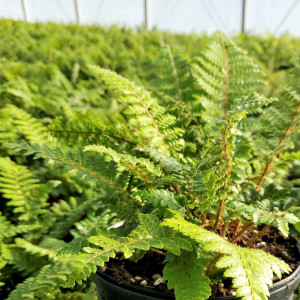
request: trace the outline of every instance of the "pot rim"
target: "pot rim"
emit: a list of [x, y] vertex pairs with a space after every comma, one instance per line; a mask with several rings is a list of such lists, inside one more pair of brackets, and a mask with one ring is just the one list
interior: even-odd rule
[[[99, 270], [97, 270], [96, 274], [105, 280], [117, 285], [118, 286], [131, 291], [139, 292], [139, 291], [145, 294], [153, 296], [158, 296], [158, 295], [163, 299], [175, 299], [173, 294], [164, 292], [161, 292], [129, 284], [120, 282], [118, 280], [111, 276]], [[285, 286], [285, 285], [289, 285], [300, 276], [300, 264], [295, 271], [290, 275], [286, 278], [274, 284], [272, 288], [269, 289], [271, 293]], [[228, 296], [224, 297], [218, 297], [208, 298], [211, 299], [221, 299], [228, 300], [239, 299], [235, 297], [237, 296]]]
[[[300, 277], [300, 263], [297, 268], [286, 278], [275, 283], [271, 289], [270, 287], [270, 292], [271, 292], [280, 288], [285, 285], [288, 285], [294, 281], [299, 275]], [[298, 251], [300, 255], [300, 244], [298, 241], [297, 245]], [[298, 262], [299, 264], [299, 261]]]
[[[117, 279], [109, 275], [99, 269], [96, 271], [96, 275], [109, 282], [130, 291], [137, 292], [142, 292], [142, 293], [153, 297], [158, 296], [162, 299], [170, 300], [174, 300], [175, 298], [174, 294], [169, 293], [165, 292], [161, 292], [130, 284], [118, 281]], [[280, 289], [293, 283], [300, 275], [300, 263], [297, 268], [286, 278], [277, 282], [271, 287], [269, 288], [270, 294]], [[207, 300], [216, 300], [220, 299], [229, 300], [240, 299], [235, 296], [231, 295], [232, 296], [218, 297], [211, 297]], [[300, 255], [300, 244], [298, 241], [297, 246]]]
[[174, 300], [175, 299], [174, 294], [166, 292], [161, 292], [147, 288], [122, 282], [98, 269], [96, 273], [96, 275], [100, 276], [102, 279], [106, 280], [111, 283], [116, 285], [119, 287], [135, 292], [141, 292], [144, 294], [151, 296], [158, 296], [162, 299], [170, 300]]

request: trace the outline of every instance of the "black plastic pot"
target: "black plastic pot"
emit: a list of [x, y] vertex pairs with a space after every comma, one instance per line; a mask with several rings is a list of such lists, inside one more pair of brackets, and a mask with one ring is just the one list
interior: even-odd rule
[[[132, 286], [127, 284], [120, 284], [117, 280], [110, 276], [106, 274], [101, 272], [97, 272], [93, 279], [97, 287], [97, 291], [99, 300], [173, 300], [176, 298], [174, 296], [166, 293], [162, 293], [154, 291], [144, 288], [136, 286]], [[270, 289], [270, 300], [292, 300], [293, 294], [296, 289], [300, 283], [300, 265], [290, 276], [283, 280], [274, 284], [273, 288]], [[208, 300], [235, 300], [240, 299], [233, 296], [229, 296], [227, 297], [212, 297]]]
[[[93, 275], [93, 279], [97, 287], [97, 292], [99, 300], [175, 300], [175, 298], [172, 294], [159, 292], [148, 289], [142, 287], [121, 283], [119, 281], [103, 272], [98, 271], [97, 273]], [[274, 284], [270, 291], [270, 296], [269, 300], [292, 300], [294, 292], [300, 284], [300, 264], [297, 269], [288, 277]], [[241, 299], [234, 296], [229, 296], [225, 297], [210, 297], [209, 300], [236, 300]], [[300, 243], [297, 246], [300, 254]]]

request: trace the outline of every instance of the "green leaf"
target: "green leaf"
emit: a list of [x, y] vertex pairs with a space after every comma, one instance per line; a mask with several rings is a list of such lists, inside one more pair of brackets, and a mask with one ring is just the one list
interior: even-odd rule
[[280, 276], [282, 271], [287, 273], [291, 271], [290, 267], [284, 262], [271, 255], [260, 250], [244, 248], [238, 246], [230, 243], [221, 237], [212, 232], [206, 230], [201, 227], [186, 221], [176, 212], [174, 212], [175, 216], [174, 218], [164, 220], [162, 224], [163, 226], [167, 226], [198, 242], [200, 246], [204, 250], [213, 254], [219, 253], [223, 255], [219, 260], [216, 265], [217, 268], [225, 269], [224, 277], [228, 277], [233, 278], [233, 286], [237, 291], [237, 296], [242, 297], [243, 300], [251, 299], [256, 300], [267, 300], [269, 295], [269, 289], [272, 285], [273, 273]]
[[206, 300], [211, 294], [210, 282], [209, 278], [204, 275], [204, 268], [207, 264], [207, 259], [199, 257], [193, 252], [183, 252], [181, 256], [168, 255], [166, 259], [166, 265], [163, 271], [163, 278], [168, 281], [167, 283], [169, 289], [174, 289], [175, 293], [176, 299], [181, 300]]

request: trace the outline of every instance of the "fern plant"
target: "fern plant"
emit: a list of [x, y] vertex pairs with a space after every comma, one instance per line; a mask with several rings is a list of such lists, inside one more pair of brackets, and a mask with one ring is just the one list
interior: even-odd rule
[[[299, 65], [286, 78], [286, 88], [279, 99], [265, 97], [255, 92], [264, 82], [259, 69], [246, 54], [224, 35], [217, 34], [203, 53], [195, 60], [188, 59], [166, 45], [155, 65], [160, 75], [153, 82], [153, 93], [112, 71], [93, 66], [89, 66], [89, 73], [103, 84], [103, 91], [117, 100], [120, 109], [113, 124], [106, 115], [78, 114], [78, 123], [66, 118], [57, 119], [52, 122], [49, 132], [58, 139], [56, 146], [26, 141], [7, 145], [16, 155], [23, 155], [44, 161], [45, 165], [60, 172], [69, 172], [79, 182], [86, 181], [88, 195], [93, 195], [88, 202], [72, 201], [72, 205], [62, 201], [51, 209], [52, 213], [62, 216], [61, 222], [72, 228], [73, 240], [57, 249], [46, 250], [47, 240], [37, 246], [32, 244], [30, 240], [15, 239], [16, 246], [29, 252], [47, 258], [47, 262], [38, 274], [25, 280], [9, 296], [9, 300], [20, 299], [24, 294], [29, 299], [38, 298], [56, 299], [60, 288], [72, 288], [76, 283], [81, 284], [100, 267], [120, 253], [127, 259], [139, 259], [148, 251], [158, 251], [165, 254], [164, 278], [179, 300], [191, 299], [206, 300], [211, 294], [211, 284], [227, 278], [231, 280], [237, 296], [245, 300], [263, 300], [268, 298], [274, 274], [281, 278], [282, 274], [292, 271], [285, 262], [265, 252], [252, 248], [255, 239], [271, 226], [276, 227], [286, 237], [289, 233], [289, 225], [299, 221], [297, 217], [282, 206], [285, 201], [297, 201], [298, 194], [284, 186], [288, 165], [300, 155], [293, 151], [293, 135], [299, 126]], [[25, 201], [22, 194], [6, 191], [8, 185], [15, 184], [8, 170], [4, 170], [2, 188], [11, 205], [17, 205]], [[247, 247], [238, 246], [237, 241], [248, 229], [260, 224], [264, 228], [252, 237]], [[67, 228], [50, 227], [48, 239], [57, 239], [65, 234]], [[107, 225], [120, 220], [125, 220], [125, 226], [120, 230], [108, 230]], [[76, 215], [63, 216], [75, 207], [78, 215], [86, 214], [86, 218], [80, 222], [75, 223]], [[228, 228], [237, 223], [239, 229], [234, 236], [229, 236]], [[31, 182], [25, 170], [21, 177], [26, 183], [37, 184], [35, 180]], [[26, 213], [21, 208], [19, 217], [26, 221]], [[274, 111], [278, 111], [283, 117], [274, 120]], [[43, 198], [36, 206], [43, 212]], [[45, 214], [45, 224], [54, 219]], [[88, 207], [94, 208], [94, 212], [87, 212]], [[102, 210], [96, 209], [97, 205], [107, 209]]]

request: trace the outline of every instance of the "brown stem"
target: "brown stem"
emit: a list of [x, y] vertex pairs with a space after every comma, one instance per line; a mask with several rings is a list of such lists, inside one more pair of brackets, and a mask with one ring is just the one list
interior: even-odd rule
[[215, 265], [217, 261], [218, 261], [221, 256], [221, 254], [219, 254], [212, 260], [211, 260], [207, 266], [205, 273], [206, 276], [208, 276], [210, 272]]
[[269, 161], [266, 166], [256, 186], [256, 191], [260, 191], [259, 190], [264, 180], [267, 175], [271, 170], [273, 168], [274, 164], [272, 161]]
[[152, 247], [148, 250], [151, 252], [157, 253], [157, 254], [165, 256], [166, 254], [166, 253], [155, 248], [152, 248]]
[[176, 194], [180, 194], [180, 188], [178, 184], [173, 182], [172, 181], [172, 185], [176, 193]]
[[219, 206], [216, 219], [213, 229], [213, 231], [216, 231], [218, 227], [219, 220], [221, 216], [223, 209], [225, 205], [226, 199], [224, 198], [222, 198]]
[[222, 47], [225, 60], [225, 91], [223, 100], [224, 106], [224, 110], [225, 114], [226, 114], [228, 110], [228, 106], [229, 84], [229, 72], [230, 70], [228, 53], [227, 52], [224, 43], [224, 41], [222, 41]]
[[271, 227], [271, 225], [265, 225], [265, 227], [251, 238], [248, 242], [248, 244], [247, 242], [248, 247], [252, 247], [252, 246], [256, 239], [262, 235], [265, 231]]
[[249, 223], [244, 225], [244, 226], [237, 235], [233, 236], [233, 239], [232, 237], [231, 242], [234, 242], [235, 241], [240, 237], [250, 228], [255, 224], [252, 222]]
[[[216, 219], [213, 230], [215, 231], [217, 230], [219, 221], [221, 216], [227, 199], [224, 197], [223, 197], [220, 202], [220, 204], [218, 210]], [[228, 186], [230, 173], [231, 173], [231, 162], [229, 161], [226, 165], [227, 168], [226, 173], [226, 179], [224, 185], [223, 190], [226, 190]], [[224, 139], [225, 145], [225, 158], [226, 160], [230, 160], [230, 157], [228, 145], [227, 138]]]
[[75, 134], [98, 135], [106, 136], [112, 138], [120, 140], [124, 142], [130, 143], [134, 145], [136, 145], [138, 144], [128, 139], [113, 135], [109, 134], [105, 132], [86, 131], [72, 130], [54, 130], [50, 129], [49, 132], [65, 133], [68, 134]]
[[[224, 112], [226, 116], [228, 109], [228, 103], [229, 97], [228, 99], [229, 91], [229, 60], [227, 52], [224, 43], [224, 41], [222, 41], [222, 46], [225, 62], [225, 79], [224, 77], [225, 84], [223, 101], [224, 107]], [[231, 171], [230, 154], [227, 137], [227, 129], [225, 129], [223, 135], [224, 133], [225, 154], [225, 160], [229, 160], [227, 164], [226, 179], [224, 186], [224, 189], [226, 189], [228, 185], [229, 177]], [[226, 202], [226, 197], [222, 198], [219, 206], [215, 224], [213, 230], [216, 231], [221, 216]]]
[[227, 236], [226, 235], [227, 230], [230, 224], [230, 219], [228, 219], [225, 223], [225, 225], [223, 229], [222, 236], [223, 237]]
[[233, 234], [235, 235], [238, 229], [240, 221], [238, 220], [236, 220], [234, 227]]
[[181, 91], [180, 84], [178, 76], [178, 74], [175, 62], [171, 49], [169, 45], [165, 46], [167, 47], [168, 54], [172, 67], [173, 75], [175, 80], [176, 90], [178, 100], [181, 100]]
[[169, 152], [169, 145], [166, 143], [165, 138], [165, 137], [161, 132], [156, 120], [154, 118], [154, 114], [153, 116], [151, 112], [150, 114], [149, 106], [143, 101], [143, 97], [142, 99], [141, 97], [140, 102], [145, 109], [146, 113], [151, 120], [152, 125], [155, 129], [157, 133], [157, 134], [163, 143], [165, 149]]
[[[286, 141], [286, 137], [292, 132], [292, 126], [295, 121], [297, 117], [297, 115], [300, 111], [300, 103], [297, 108], [295, 113], [291, 119], [289, 124], [286, 129], [282, 137], [277, 146], [277, 148], [281, 147], [285, 142]], [[266, 165], [266, 166], [261, 176], [260, 177], [256, 186], [256, 190], [257, 192], [260, 188], [264, 180], [267, 175], [273, 168], [275, 164], [273, 163], [272, 158]], [[278, 149], [274, 154], [275, 159], [276, 158], [282, 153], [282, 149]]]
[[205, 212], [201, 212], [201, 219], [203, 224], [206, 224], [207, 220], [207, 216]]
[[[180, 194], [181, 192], [181, 191], [180, 187], [177, 183], [173, 182], [171, 183], [173, 187], [176, 194]], [[167, 170], [163, 168], [163, 172], [164, 171], [166, 175], [170, 175], [170, 174]]]

